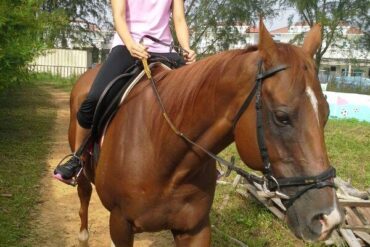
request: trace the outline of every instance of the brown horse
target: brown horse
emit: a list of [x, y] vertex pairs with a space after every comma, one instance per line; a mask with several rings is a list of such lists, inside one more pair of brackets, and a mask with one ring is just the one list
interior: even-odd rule
[[[284, 70], [265, 76], [261, 90], [263, 131], [272, 173], [278, 180], [295, 177], [321, 177], [330, 167], [325, 146], [323, 132], [328, 116], [328, 106], [320, 87], [312, 57], [321, 43], [321, 29], [317, 24], [308, 34], [302, 48], [293, 45], [275, 43], [261, 22], [259, 45], [245, 50], [227, 51], [175, 70], [159, 72], [158, 89], [170, 117], [176, 126], [198, 144], [217, 154], [234, 141], [243, 162], [253, 169], [261, 171], [265, 169], [257, 139], [256, 122], [256, 109], [252, 103], [240, 116], [233, 127], [235, 116], [254, 87], [258, 70], [259, 61], [263, 61], [263, 69], [267, 71], [279, 65], [285, 65]], [[103, 204], [110, 212], [110, 233], [115, 246], [133, 246], [134, 233], [158, 231], [168, 229], [172, 231], [176, 246], [210, 246], [211, 233], [209, 215], [214, 195], [217, 173], [214, 161], [201, 150], [178, 137], [167, 124], [148, 80], [144, 80], [132, 91], [119, 110], [107, 129], [97, 165], [93, 167], [85, 167], [85, 174], [79, 177], [78, 191], [81, 202], [81, 233], [86, 241], [89, 201], [92, 188], [90, 182], [94, 183], [98, 194]], [[324, 240], [342, 220], [335, 191], [331, 186], [332, 176], [318, 183], [324, 185], [311, 188], [301, 184], [280, 188], [281, 192], [290, 195], [299, 194], [287, 209], [288, 224], [297, 237], [310, 241]], [[99, 68], [89, 71], [79, 79], [71, 94], [71, 117], [69, 139], [73, 151], [77, 109], [86, 95]]]

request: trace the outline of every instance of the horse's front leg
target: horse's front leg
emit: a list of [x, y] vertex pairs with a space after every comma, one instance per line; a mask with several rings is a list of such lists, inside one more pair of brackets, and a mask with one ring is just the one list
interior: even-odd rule
[[172, 233], [176, 244], [176, 247], [197, 247], [201, 246], [203, 247], [207, 247], [211, 246], [211, 228], [209, 223], [209, 219], [206, 219], [204, 223], [200, 224], [197, 228], [190, 231], [184, 232], [177, 231], [172, 229]]
[[89, 203], [91, 198], [92, 190], [92, 186], [90, 182], [83, 173], [78, 179], [78, 188], [77, 188], [80, 201], [80, 207], [79, 214], [81, 222], [79, 237], [79, 242], [80, 240], [81, 245], [87, 245], [88, 240], [89, 236], [88, 229], [88, 211]]
[[134, 239], [134, 235], [132, 231], [132, 228], [130, 224], [123, 216], [118, 207], [111, 209], [110, 220], [110, 233], [112, 241], [113, 242], [111, 246], [120, 247], [132, 247], [133, 245]]

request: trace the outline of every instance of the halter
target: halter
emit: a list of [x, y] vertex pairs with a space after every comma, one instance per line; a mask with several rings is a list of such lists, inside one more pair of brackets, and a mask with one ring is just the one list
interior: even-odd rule
[[[318, 189], [326, 187], [334, 187], [333, 179], [336, 175], [335, 168], [331, 166], [325, 171], [315, 176], [305, 176], [281, 178], [275, 178], [272, 171], [264, 136], [263, 125], [262, 98], [262, 88], [263, 80], [273, 76], [279, 72], [290, 68], [286, 65], [280, 65], [268, 70], [264, 72], [262, 68], [263, 60], [259, 61], [258, 66], [258, 73], [256, 76], [256, 82], [252, 90], [243, 103], [233, 120], [233, 129], [234, 129], [240, 118], [251, 103], [252, 99], [256, 96], [255, 105], [257, 115], [256, 119], [257, 123], [257, 137], [260, 153], [263, 163], [263, 176], [261, 177], [255, 175], [235, 166], [235, 159], [233, 156], [229, 162], [214, 154], [190, 139], [175, 126], [169, 117], [160, 96], [154, 79], [148, 66], [146, 59], [142, 59], [144, 69], [148, 78], [151, 82], [152, 87], [162, 111], [162, 113], [166, 121], [175, 134], [179, 136], [187, 142], [203, 151], [205, 153], [210, 157], [228, 168], [226, 176], [230, 174], [231, 171], [234, 171], [252, 183], [254, 182], [261, 185], [265, 193], [270, 197], [276, 197], [280, 198], [287, 209], [301, 196], [306, 192], [312, 189]], [[281, 192], [280, 188], [295, 187], [299, 186], [304, 186], [304, 188], [298, 191], [294, 195], [289, 196]], [[156, 42], [157, 41], [151, 38], [152, 40]]]

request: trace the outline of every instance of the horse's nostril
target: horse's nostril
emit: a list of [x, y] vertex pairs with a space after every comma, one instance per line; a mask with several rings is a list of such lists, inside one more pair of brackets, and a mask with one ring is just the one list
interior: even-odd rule
[[319, 235], [321, 234], [323, 226], [325, 225], [325, 215], [321, 213], [320, 214], [316, 214], [316, 215], [312, 217], [310, 227], [311, 231], [316, 234]]
[[319, 221], [324, 220], [324, 216], [325, 217], [323, 213], [319, 213], [319, 214], [314, 215], [311, 220], [312, 222], [317, 221]]

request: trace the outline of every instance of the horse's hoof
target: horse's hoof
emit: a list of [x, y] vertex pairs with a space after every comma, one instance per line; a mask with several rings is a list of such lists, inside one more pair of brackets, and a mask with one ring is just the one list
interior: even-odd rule
[[79, 233], [78, 238], [80, 242], [80, 247], [82, 243], [87, 243], [89, 238], [89, 234], [87, 230], [85, 229]]

